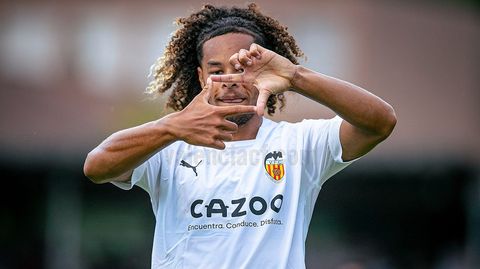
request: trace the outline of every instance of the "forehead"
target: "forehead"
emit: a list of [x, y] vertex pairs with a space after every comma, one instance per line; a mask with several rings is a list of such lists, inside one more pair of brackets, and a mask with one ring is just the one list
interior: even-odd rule
[[248, 49], [253, 42], [254, 41], [253, 37], [247, 34], [239, 33], [230, 33], [214, 37], [205, 42], [202, 49], [203, 55], [202, 64], [212, 60], [219, 61], [228, 61], [230, 57], [241, 49]]

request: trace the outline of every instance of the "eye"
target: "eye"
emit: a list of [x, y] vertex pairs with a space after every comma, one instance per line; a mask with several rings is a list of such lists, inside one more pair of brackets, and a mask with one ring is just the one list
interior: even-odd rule
[[221, 70], [212, 70], [214, 71], [210, 71], [209, 74], [219, 75], [223, 73], [223, 71]]

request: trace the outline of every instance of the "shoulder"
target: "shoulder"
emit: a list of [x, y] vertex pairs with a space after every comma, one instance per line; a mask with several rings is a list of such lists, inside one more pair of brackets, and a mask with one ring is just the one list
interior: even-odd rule
[[262, 127], [270, 129], [280, 128], [293, 129], [327, 129], [335, 125], [339, 125], [342, 121], [341, 117], [337, 116], [329, 119], [304, 119], [300, 121], [296, 122], [279, 121], [277, 122], [265, 118]]
[[338, 130], [343, 120], [340, 116], [336, 116], [330, 119], [305, 119], [300, 122], [296, 123], [297, 126], [307, 132], [322, 132], [329, 131], [334, 130], [332, 131]]

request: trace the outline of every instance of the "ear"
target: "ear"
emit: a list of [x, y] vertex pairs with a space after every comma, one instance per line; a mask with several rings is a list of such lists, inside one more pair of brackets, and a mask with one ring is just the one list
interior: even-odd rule
[[197, 67], [197, 70], [198, 78], [202, 88], [203, 89], [205, 85], [205, 82], [203, 80], [203, 69], [202, 71], [201, 67]]

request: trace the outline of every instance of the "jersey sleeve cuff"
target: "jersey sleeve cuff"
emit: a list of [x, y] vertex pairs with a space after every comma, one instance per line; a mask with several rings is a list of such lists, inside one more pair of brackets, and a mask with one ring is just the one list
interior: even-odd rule
[[352, 163], [362, 157], [347, 161], [342, 160], [342, 152], [343, 154], [340, 138], [340, 127], [343, 121], [341, 117], [337, 115], [331, 120], [332, 127], [331, 125], [328, 144], [334, 161], [337, 163], [344, 164], [348, 164]]
[[146, 162], [141, 164], [141, 165], [134, 169], [131, 178], [131, 180], [126, 182], [112, 181], [111, 183], [119, 188], [124, 190], [128, 190], [132, 189], [134, 185], [140, 181], [145, 175], [146, 174], [147, 166]]

